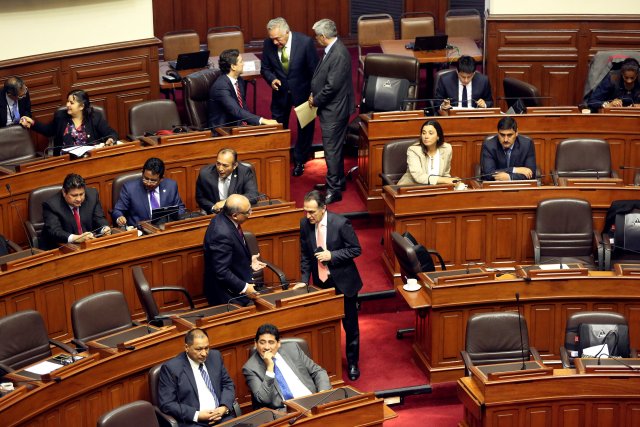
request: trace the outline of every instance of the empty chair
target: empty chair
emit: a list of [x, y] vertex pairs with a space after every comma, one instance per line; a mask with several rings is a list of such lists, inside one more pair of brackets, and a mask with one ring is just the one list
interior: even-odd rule
[[86, 342], [90, 341], [118, 332], [126, 330], [136, 325], [132, 320], [130, 312], [125, 298], [121, 291], [107, 290], [90, 295], [74, 302], [71, 308], [71, 318], [74, 337], [72, 342], [83, 350], [87, 349]]
[[184, 97], [185, 107], [189, 125], [198, 129], [203, 129], [208, 127], [208, 116], [207, 103], [209, 99], [209, 89], [215, 81], [221, 74], [221, 70], [216, 70], [206, 69], [189, 75], [183, 78]]
[[429, 12], [406, 12], [401, 15], [400, 25], [401, 35], [400, 39], [415, 39], [416, 37], [433, 36], [435, 33], [435, 20], [433, 14]]
[[[615, 263], [632, 264], [640, 264], [640, 258], [640, 218], [640, 200], [618, 200], [613, 201], [607, 212], [604, 228], [602, 234], [602, 239], [604, 243], [604, 270], [610, 270]], [[607, 244], [612, 237], [613, 239], [612, 244]]]
[[[113, 181], [112, 186], [112, 208], [115, 206], [119, 198], [120, 194], [122, 188], [127, 182], [142, 178], [142, 172], [129, 172], [116, 176]], [[114, 225], [116, 222], [116, 218], [112, 218]]]
[[[179, 314], [195, 309], [193, 301], [190, 294], [185, 288], [178, 286], [167, 286], [151, 288], [146, 278], [142, 267], [138, 266], [133, 266], [132, 271], [136, 292], [145, 312], [148, 324], [161, 326], [165, 324], [164, 317], [169, 314]], [[161, 313], [152, 293], [156, 292], [179, 292], [183, 294], [189, 305], [189, 308], [175, 310]]]
[[29, 238], [33, 247], [39, 248], [43, 248], [43, 243], [41, 238], [44, 226], [44, 221], [43, 217], [42, 204], [47, 200], [62, 190], [62, 185], [54, 185], [52, 186], [48, 186], [36, 188], [29, 194], [28, 205], [28, 219], [25, 224]]
[[0, 128], [0, 166], [11, 170], [15, 170], [15, 166], [19, 164], [28, 162], [40, 158], [40, 154], [35, 151], [35, 147], [31, 139], [29, 131], [20, 126], [9, 126]]
[[408, 147], [417, 142], [417, 138], [412, 138], [410, 139], [396, 140], [386, 143], [383, 149], [382, 156], [382, 166], [380, 175], [382, 179], [383, 185], [396, 185], [397, 183], [407, 171], [407, 151]]
[[[581, 349], [591, 344], [602, 344], [605, 340], [606, 332], [612, 329], [616, 330], [614, 334], [610, 334], [606, 339], [607, 344], [612, 344], [609, 348], [609, 353], [614, 356], [625, 357], [637, 357], [635, 350], [631, 350], [629, 346], [629, 339], [627, 325], [627, 321], [624, 316], [616, 312], [600, 311], [583, 311], [572, 314], [568, 317], [565, 330], [565, 345], [560, 347], [560, 355], [563, 367], [568, 368], [573, 367], [573, 359], [581, 356]], [[594, 329], [589, 327], [584, 328], [582, 325], [602, 325], [605, 332], [598, 342], [585, 344], [585, 341], [589, 339], [591, 335], [589, 331]], [[581, 330], [583, 334], [581, 337]]]
[[524, 318], [513, 312], [490, 312], [471, 315], [467, 321], [465, 341], [465, 349], [461, 353], [465, 366], [466, 375], [470, 375], [470, 366], [522, 361], [524, 357], [527, 362], [531, 356], [538, 362], [542, 363], [539, 353], [535, 348], [529, 346], [527, 324]]
[[158, 420], [159, 410], [154, 409], [153, 405], [146, 401], [139, 400], [121, 406], [104, 413], [97, 421], [97, 427], [159, 427], [160, 425]]
[[134, 140], [146, 134], [154, 134], [160, 130], [170, 130], [181, 124], [177, 107], [174, 101], [165, 99], [160, 99], [156, 100], [144, 101], [134, 105], [129, 111], [129, 139]]
[[364, 74], [364, 61], [368, 49], [380, 47], [380, 40], [391, 40], [395, 39], [395, 32], [393, 18], [388, 14], [367, 14], [359, 16], [357, 21], [358, 37], [358, 52], [359, 64], [358, 85], [359, 85], [360, 74]]
[[603, 251], [600, 233], [594, 231], [593, 227], [592, 210], [588, 201], [579, 199], [561, 198], [540, 201], [537, 207], [535, 229], [531, 231], [535, 262], [537, 264], [554, 263], [581, 263], [590, 269], [596, 269], [596, 261], [599, 268], [603, 268]]
[[617, 174], [611, 167], [611, 157], [609, 144], [605, 140], [596, 139], [577, 138], [573, 139], [567, 139], [560, 142], [556, 149], [555, 168], [552, 173], [554, 184], [558, 186], [558, 179], [562, 177], [573, 178], [618, 178]]
[[176, 60], [179, 54], [186, 53], [196, 52], [200, 50], [200, 41], [198, 33], [194, 30], [189, 29], [187, 30], [171, 31], [164, 34], [163, 39], [163, 57], [165, 61], [169, 61]]
[[244, 36], [240, 27], [236, 26], [221, 26], [219, 27], [213, 27], [208, 29], [207, 34], [207, 44], [211, 56], [219, 56], [221, 52], [227, 49], [237, 49], [240, 53], [244, 53]]
[[542, 105], [542, 101], [539, 89], [535, 86], [529, 83], [510, 77], [505, 77], [503, 80], [503, 87], [505, 100], [509, 108], [513, 107], [518, 108], [514, 105], [519, 102], [525, 107], [533, 107]]
[[477, 9], [449, 9], [445, 15], [445, 33], [450, 37], [467, 37], [479, 42], [483, 40], [482, 18]]
[[0, 318], [0, 363], [12, 369], [19, 369], [26, 366], [46, 359], [52, 356], [51, 345], [55, 345], [67, 353], [76, 354], [76, 350], [61, 342], [49, 338], [44, 322], [39, 312], [32, 310], [24, 310]]
[[[277, 277], [279, 282], [283, 288], [288, 288], [288, 283], [285, 274], [281, 269], [270, 262], [265, 260], [261, 256], [259, 260], [265, 263], [267, 268], [273, 272]], [[247, 231], [243, 231], [244, 236], [246, 244], [250, 251], [252, 256], [260, 253], [258, 242], [254, 234]], [[264, 270], [262, 270], [253, 273], [252, 278], [255, 283], [260, 284], [264, 284]]]
[[22, 250], [22, 248], [16, 243], [10, 240], [6, 239], [6, 237], [5, 236], [0, 234], [0, 256], [3, 256], [8, 254], [12, 252], [17, 252]]

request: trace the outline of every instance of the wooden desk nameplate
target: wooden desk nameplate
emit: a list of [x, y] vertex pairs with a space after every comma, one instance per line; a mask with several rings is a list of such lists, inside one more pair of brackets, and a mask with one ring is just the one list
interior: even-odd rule
[[454, 184], [437, 184], [435, 185], [421, 185], [399, 186], [397, 188], [397, 194], [401, 195], [406, 194], [415, 194], [417, 193], [422, 194], [443, 192], [448, 191], [454, 191]]
[[445, 272], [421, 273], [420, 276], [425, 278], [425, 282], [431, 285], [431, 287], [436, 287], [457, 286], [462, 284], [481, 283], [479, 282], [495, 281], [496, 277], [496, 271], [486, 271], [481, 268], [477, 268], [473, 271], [465, 270], [455, 270], [456, 274], [451, 270], [446, 270], [446, 274], [442, 274]]
[[372, 120], [396, 119], [409, 119], [420, 118], [424, 117], [424, 111], [415, 110], [413, 111], [406, 111], [384, 112], [374, 112], [370, 115]]
[[550, 279], [562, 277], [584, 277], [588, 276], [588, 269], [584, 267], [575, 267], [577, 268], [557, 269], [522, 269], [519, 271], [526, 271], [529, 278], [533, 280], [540, 279]]
[[558, 182], [560, 186], [571, 187], [603, 188], [616, 187], [622, 187], [625, 185], [622, 179], [618, 178], [612, 178], [605, 177], [601, 178], [559, 178]]
[[304, 288], [296, 290], [292, 289], [261, 295], [254, 301], [259, 310], [270, 310], [276, 308], [308, 304], [317, 302], [337, 295], [334, 288], [326, 289], [319, 289], [310, 285], [306, 291]]
[[89, 157], [94, 157], [110, 156], [114, 154], [125, 153], [129, 152], [134, 151], [140, 148], [140, 141], [135, 141], [133, 142], [127, 142], [110, 146], [106, 146], [94, 149], [88, 152]]
[[640, 264], [629, 264], [619, 263], [614, 265], [614, 270], [618, 276], [640, 276]]
[[94, 249], [121, 243], [133, 240], [138, 237], [138, 229], [131, 229], [131, 230], [119, 232], [113, 232], [112, 234], [94, 239], [90, 239], [83, 242], [79, 244], [80, 249]]
[[500, 108], [494, 107], [492, 108], [475, 108], [455, 109], [451, 109], [447, 112], [449, 116], [481, 116], [494, 115], [498, 115], [502, 114]]
[[515, 189], [537, 187], [541, 184], [536, 180], [516, 180], [512, 181], [480, 181], [482, 182], [472, 181], [478, 183], [478, 188], [483, 189], [490, 189], [494, 188], [502, 190]]
[[5, 263], [0, 266], [2, 272], [6, 272], [15, 269], [28, 267], [32, 265], [37, 265], [60, 256], [62, 252], [58, 250], [52, 250], [48, 251], [40, 251], [32, 255], [27, 256], [12, 260]]
[[[163, 340], [177, 331], [176, 326], [170, 326], [161, 328], [157, 328], [149, 325], [141, 325], [100, 338], [86, 343], [92, 353], [96, 352], [105, 357], [115, 353], [127, 351], [133, 351], [139, 347], [144, 347], [155, 344]], [[143, 334], [131, 339], [119, 341], [114, 345], [103, 344], [104, 341], [116, 339], [120, 336], [124, 336], [137, 331], [142, 331]]]
[[[101, 357], [97, 354], [91, 354], [84, 352], [77, 355], [82, 357], [77, 359], [72, 363], [65, 365], [60, 365], [60, 367], [46, 374], [39, 375], [40, 379], [43, 383], [53, 382], [53, 378], [58, 377], [62, 379], [69, 377], [76, 374], [80, 371], [97, 362]], [[30, 367], [26, 366], [18, 371], [10, 372], [5, 377], [14, 382], [27, 381], [33, 382], [33, 384], [37, 384], [38, 379], [32, 378], [37, 374], [27, 374], [23, 373]], [[41, 362], [37, 362], [29, 366], [35, 365]]]
[[482, 389], [485, 382], [500, 381], [552, 375], [554, 370], [550, 367], [547, 367], [535, 360], [527, 360], [525, 363], [525, 369], [522, 369], [522, 362], [512, 362], [508, 363], [478, 366], [471, 366], [470, 370], [474, 379]]
[[578, 374], [606, 374], [610, 376], [620, 375], [625, 377], [632, 376], [640, 376], [640, 358], [619, 358], [575, 358], [574, 361], [575, 367]]
[[163, 135], [158, 137], [159, 144], [164, 145], [172, 143], [180, 143], [196, 141], [205, 141], [213, 139], [211, 131], [207, 130], [208, 131], [202, 131], [184, 132], [176, 133], [169, 135]]
[[35, 160], [31, 162], [23, 163], [16, 166], [16, 172], [27, 172], [40, 169], [53, 167], [70, 161], [70, 155], [68, 154], [57, 156], [52, 156]]

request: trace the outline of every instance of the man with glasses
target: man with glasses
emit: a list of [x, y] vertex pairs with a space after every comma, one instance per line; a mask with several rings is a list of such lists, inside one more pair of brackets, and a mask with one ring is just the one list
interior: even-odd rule
[[251, 283], [253, 271], [258, 271], [266, 266], [263, 262], [258, 261], [259, 253], [252, 256], [246, 244], [241, 226], [251, 215], [251, 205], [248, 198], [240, 194], [232, 194], [226, 200], [221, 212], [212, 219], [206, 231], [204, 239], [204, 257], [205, 261], [204, 286], [205, 295], [210, 305], [227, 304], [231, 299], [235, 304], [245, 305], [249, 304], [251, 299], [255, 298], [255, 286]]
[[21, 124], [21, 117], [31, 117], [31, 103], [28, 89], [21, 78], [13, 76], [7, 79], [4, 83], [4, 87], [0, 92], [0, 127], [4, 127], [10, 125]]
[[448, 73], [441, 76], [435, 89], [435, 107], [438, 108], [441, 115], [448, 115], [448, 111], [452, 108], [489, 108], [493, 106], [493, 100], [491, 92], [491, 87], [488, 78], [483, 74], [476, 72], [476, 64], [474, 59], [470, 56], [464, 55], [458, 60], [456, 73]]
[[161, 159], [154, 157], [147, 159], [142, 169], [142, 178], [126, 182], [122, 187], [117, 201], [111, 214], [114, 221], [118, 226], [135, 226], [142, 221], [147, 221], [151, 219], [153, 210], [164, 207], [178, 206], [180, 215], [184, 212], [184, 205], [180, 197], [176, 181], [168, 178], [164, 178], [165, 166]]
[[[264, 40], [261, 73], [264, 79], [272, 88], [271, 110], [272, 116], [277, 122], [282, 123], [285, 128], [289, 128], [289, 119], [292, 108], [305, 102], [310, 91], [310, 83], [318, 61], [318, 56], [312, 39], [307, 35], [297, 32], [291, 32], [287, 22], [282, 16], [269, 21], [267, 25], [268, 37]], [[305, 164], [308, 159], [311, 149], [314, 133], [315, 121], [301, 129], [298, 121], [297, 133], [298, 137], [293, 151], [294, 165], [293, 176], [299, 176], [303, 174]]]

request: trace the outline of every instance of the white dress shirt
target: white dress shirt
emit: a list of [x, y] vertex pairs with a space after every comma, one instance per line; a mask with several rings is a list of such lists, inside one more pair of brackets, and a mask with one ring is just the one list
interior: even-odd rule
[[[216, 400], [206, 385], [202, 376], [199, 369], [199, 364], [187, 356], [187, 358], [192, 368], [196, 383], [200, 407], [199, 405], [199, 410], [206, 409], [216, 409], [218, 405], [216, 404]], [[193, 421], [197, 423], [198, 415], [198, 411], [196, 411], [194, 415]], [[205, 367], [206, 370], [206, 364]]]

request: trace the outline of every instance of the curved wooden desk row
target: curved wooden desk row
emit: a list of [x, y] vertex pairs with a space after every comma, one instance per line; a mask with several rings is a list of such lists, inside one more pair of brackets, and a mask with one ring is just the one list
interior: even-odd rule
[[[0, 423], [4, 426], [95, 426], [99, 416], [109, 410], [132, 401], [149, 399], [147, 373], [151, 367], [173, 357], [184, 350], [184, 334], [193, 325], [183, 320], [183, 322], [138, 339], [126, 341], [127, 345], [134, 345], [134, 350], [101, 349], [82, 360], [52, 372], [52, 376], [60, 376], [61, 382], [35, 383], [20, 387], [14, 392], [0, 399]], [[277, 324], [285, 336], [294, 336], [306, 339], [310, 346], [313, 359], [327, 370], [333, 385], [342, 384], [342, 371], [340, 345], [340, 320], [343, 315], [343, 298], [331, 290], [318, 291], [315, 298], [292, 301], [279, 307], [272, 307], [266, 302], [259, 304], [238, 315], [231, 314], [211, 317], [202, 327], [208, 331], [211, 346], [221, 351], [225, 365], [236, 386], [236, 397], [247, 409], [252, 399], [242, 373], [242, 367], [249, 356], [257, 328], [265, 322]], [[18, 380], [20, 376], [12, 373], [10, 377]], [[313, 319], [308, 315], [314, 313]]]
[[[418, 292], [407, 292], [399, 285], [397, 289], [407, 302], [416, 312], [416, 331], [413, 347], [414, 359], [426, 373], [432, 382], [454, 381], [464, 375], [460, 351], [465, 348], [465, 331], [468, 318], [475, 313], [495, 311], [517, 311], [515, 294], [519, 293], [522, 313], [527, 322], [530, 345], [536, 348], [544, 359], [559, 360], [559, 347], [564, 344], [566, 318], [578, 311], [607, 310], [619, 312], [624, 315], [629, 323], [630, 342], [633, 349], [640, 345], [640, 283], [635, 276], [618, 276], [613, 272], [590, 272], [587, 277], [555, 275], [525, 280], [508, 273], [496, 279], [477, 279], [455, 283], [434, 283], [422, 272], [419, 279], [423, 286]], [[463, 276], [467, 270], [459, 270]]]
[[[139, 141], [111, 147], [107, 147], [90, 152], [89, 157], [70, 161], [67, 156], [53, 157], [23, 166], [20, 173], [0, 176], [0, 233], [17, 242], [26, 245], [26, 239], [21, 219], [28, 219], [28, 198], [31, 191], [36, 188], [49, 185], [61, 185], [65, 176], [70, 173], [77, 173], [84, 177], [88, 185], [99, 190], [101, 203], [107, 215], [115, 202], [111, 200], [113, 179], [122, 173], [140, 170], [148, 157], [160, 157], [166, 164], [165, 176], [177, 181], [183, 201], [188, 209], [198, 209], [195, 199], [195, 187], [200, 168], [215, 162], [217, 151], [226, 147], [234, 148], [238, 153], [239, 159], [254, 165], [260, 191], [275, 199], [289, 200], [290, 194], [289, 165], [290, 134], [288, 130], [278, 130], [211, 138], [204, 138], [201, 133], [196, 133], [193, 138], [188, 134], [180, 134], [155, 146], [141, 146]], [[11, 198], [5, 188], [8, 183], [11, 189], [15, 203], [11, 204]]]
[[[70, 309], [73, 302], [85, 296], [104, 290], [118, 290], [124, 293], [133, 317], [143, 317], [143, 310], [136, 293], [131, 270], [135, 266], [142, 266], [151, 286], [178, 285], [185, 287], [198, 302], [203, 302], [203, 277], [204, 265], [202, 245], [205, 232], [212, 215], [168, 224], [164, 230], [155, 234], [138, 237], [136, 232], [120, 233], [83, 244], [84, 249], [72, 251], [53, 250], [9, 263], [7, 271], [0, 273], [0, 316], [26, 309], [34, 309], [42, 314], [50, 336], [64, 340], [71, 338], [72, 332]], [[243, 227], [258, 237], [261, 255], [282, 268], [289, 279], [299, 278], [300, 271], [299, 246], [299, 221], [303, 214], [291, 202], [257, 208]], [[184, 300], [179, 293], [161, 293], [167, 295], [157, 296], [158, 305], [167, 310], [184, 305]], [[276, 280], [266, 273], [265, 281]]]
[[417, 187], [415, 193], [410, 187], [400, 188], [386, 185], [382, 196], [385, 204], [384, 252], [383, 257], [387, 271], [398, 280], [399, 270], [391, 244], [390, 232], [394, 231], [401, 233], [408, 231], [424, 246], [438, 250], [443, 257], [448, 268], [459, 268], [466, 264], [485, 263], [499, 267], [533, 263], [533, 249], [529, 230], [534, 229], [537, 203], [542, 200], [553, 198], [577, 198], [589, 201], [592, 207], [595, 230], [602, 230], [607, 210], [613, 200], [640, 199], [640, 187], [624, 186], [607, 188], [585, 187], [557, 187], [549, 186], [522, 188], [499, 187], [487, 189], [470, 189], [462, 191], [451, 191], [433, 186]]
[[[640, 137], [636, 131], [640, 126], [640, 115], [602, 114], [534, 114], [515, 116], [520, 134], [528, 136], [534, 140], [536, 147], [536, 161], [543, 173], [547, 173], [554, 168], [556, 145], [564, 139], [578, 137], [603, 139], [608, 141], [611, 148], [611, 160], [612, 168], [617, 170], [620, 165], [631, 166], [640, 166]], [[382, 152], [385, 144], [393, 140], [412, 138], [417, 140], [421, 126], [427, 119], [421, 111], [411, 112], [375, 113], [374, 118], [364, 115], [360, 126], [358, 190], [367, 204], [369, 212], [381, 212], [385, 209], [381, 199], [382, 183], [380, 176], [382, 165]], [[446, 141], [453, 146], [451, 175], [461, 177], [470, 177], [475, 175], [473, 166], [480, 161], [481, 147], [485, 137], [496, 133], [497, 123], [502, 116], [483, 115], [470, 117], [466, 116], [437, 117], [442, 126]], [[635, 170], [617, 171], [626, 184], [633, 184]], [[551, 177], [546, 177], [544, 182], [551, 182]]]

